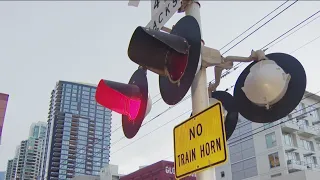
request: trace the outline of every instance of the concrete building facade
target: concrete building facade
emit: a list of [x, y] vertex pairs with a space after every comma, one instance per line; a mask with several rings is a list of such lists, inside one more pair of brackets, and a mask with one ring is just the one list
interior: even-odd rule
[[306, 92], [304, 98], [295, 110], [286, 117], [275, 122], [266, 124], [253, 123], [240, 116], [236, 129], [231, 137], [228, 141], [229, 155], [229, 161], [224, 165], [216, 168], [216, 176], [218, 180], [267, 180], [277, 177], [286, 177], [292, 173], [307, 170], [320, 171], [320, 113], [319, 109], [320, 96]]
[[63, 81], [59, 81], [51, 94], [51, 98], [48, 116], [48, 125], [44, 149], [43, 164], [41, 168], [41, 179], [51, 179], [49, 180], [67, 179], [67, 180], [79, 175], [99, 175], [100, 169], [109, 163], [110, 151], [111, 121], [111, 110], [104, 108], [95, 101], [96, 86], [88, 84]]

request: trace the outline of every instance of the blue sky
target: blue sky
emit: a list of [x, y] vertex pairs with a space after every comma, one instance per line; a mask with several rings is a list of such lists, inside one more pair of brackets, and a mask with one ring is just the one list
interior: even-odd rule
[[[58, 80], [85, 82], [97, 84], [101, 78], [122, 82], [127, 82], [137, 67], [127, 56], [127, 49], [132, 33], [137, 26], [145, 26], [150, 20], [150, 2], [146, 1], [141, 2], [138, 8], [127, 6], [128, 1], [81, 2], [44, 2], [0, 2], [0, 92], [10, 94], [0, 149], [0, 171], [5, 170], [8, 159], [13, 157], [16, 146], [23, 140], [27, 138], [31, 123], [39, 121], [46, 121], [51, 91]], [[150, 164], [173, 155], [173, 142], [172, 131], [174, 126], [188, 117], [189, 113], [171, 122], [149, 135], [119, 151], [118, 150], [191, 108], [191, 101], [188, 99], [143, 127], [135, 138], [130, 140], [124, 139], [111, 146], [111, 163], [119, 165], [120, 173], [127, 173], [135, 170], [141, 165]], [[202, 31], [206, 46], [219, 49], [227, 43], [282, 3], [278, 1], [226, 1], [222, 2], [214, 1], [202, 1], [201, 5]], [[320, 1], [303, 1], [297, 3], [230, 51], [225, 55], [249, 56], [251, 49], [259, 49], [312, 14], [320, 9]], [[302, 48], [292, 54], [303, 64], [307, 73], [307, 90], [314, 92], [320, 91], [319, 79], [319, 55], [320, 39]], [[320, 18], [319, 18], [268, 50], [267, 53], [276, 52], [290, 53], [304, 44], [320, 35]], [[224, 89], [233, 85], [244, 66], [222, 79], [219, 89]], [[148, 73], [149, 89], [152, 98], [159, 93], [158, 76], [152, 73]], [[145, 121], [149, 120], [169, 107], [161, 100], [153, 108]], [[175, 14], [165, 26], [171, 27], [185, 14]], [[113, 113], [113, 130], [121, 125], [120, 115]], [[111, 137], [112, 142], [118, 141], [123, 135], [122, 131], [118, 129]], [[208, 68], [207, 73], [208, 81], [213, 79], [213, 68]], [[280, 9], [258, 25], [256, 28], [277, 13]], [[153, 101], [157, 100], [161, 96], [157, 96]]]

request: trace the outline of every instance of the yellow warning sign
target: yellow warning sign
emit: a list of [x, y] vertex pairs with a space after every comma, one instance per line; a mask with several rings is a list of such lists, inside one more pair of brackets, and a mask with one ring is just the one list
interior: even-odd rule
[[191, 174], [207, 169], [207, 168], [219, 165], [227, 161], [226, 135], [224, 125], [224, 117], [222, 111], [222, 106], [220, 101], [196, 115], [191, 117], [184, 122], [178, 125], [174, 129], [174, 153], [175, 175], [177, 179], [179, 179]]

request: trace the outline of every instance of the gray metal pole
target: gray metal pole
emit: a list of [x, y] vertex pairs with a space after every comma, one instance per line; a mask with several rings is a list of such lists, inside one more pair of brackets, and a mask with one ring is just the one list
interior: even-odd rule
[[[201, 66], [193, 82], [191, 87], [192, 105], [193, 114], [196, 114], [200, 112], [209, 106], [209, 101], [207, 89], [207, 84], [206, 67]], [[200, 5], [198, 1], [194, 0], [194, 2], [186, 7], [185, 14], [188, 15], [193, 16], [198, 22], [201, 30], [200, 8]], [[215, 172], [215, 168], [212, 168], [201, 172], [197, 174], [197, 180], [216, 180]], [[200, 58], [200, 64], [201, 62], [201, 56]]]

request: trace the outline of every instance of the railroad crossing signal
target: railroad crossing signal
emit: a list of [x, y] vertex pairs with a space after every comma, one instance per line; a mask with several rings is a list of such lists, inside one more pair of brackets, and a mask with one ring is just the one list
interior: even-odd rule
[[191, 16], [186, 16], [179, 20], [170, 33], [170, 34], [163, 32], [146, 28], [140, 26], [136, 28], [131, 38], [128, 50], [128, 55], [131, 60], [141, 66], [155, 73], [159, 74], [159, 83], [161, 96], [166, 103], [170, 105], [174, 105], [181, 101], [188, 91], [192, 83], [196, 73], [200, 57], [201, 43], [201, 36], [199, 24], [195, 18]]
[[146, 115], [150, 112], [152, 104], [149, 96], [148, 95], [148, 86], [146, 74], [145, 69], [140, 68], [134, 72], [128, 84], [119, 83], [102, 79], [98, 84], [95, 97], [97, 102], [103, 106], [109, 109], [118, 113], [122, 114], [122, 126], [124, 133], [127, 138], [133, 138], [137, 134]]
[[306, 74], [304, 68], [298, 60], [290, 55], [282, 53], [274, 53], [266, 55], [266, 60], [262, 60], [258, 62], [253, 62], [245, 68], [238, 78], [234, 90], [235, 101], [241, 115], [251, 121], [259, 123], [269, 123], [280, 119], [286, 116], [293, 111], [300, 102], [304, 94], [306, 87]]

